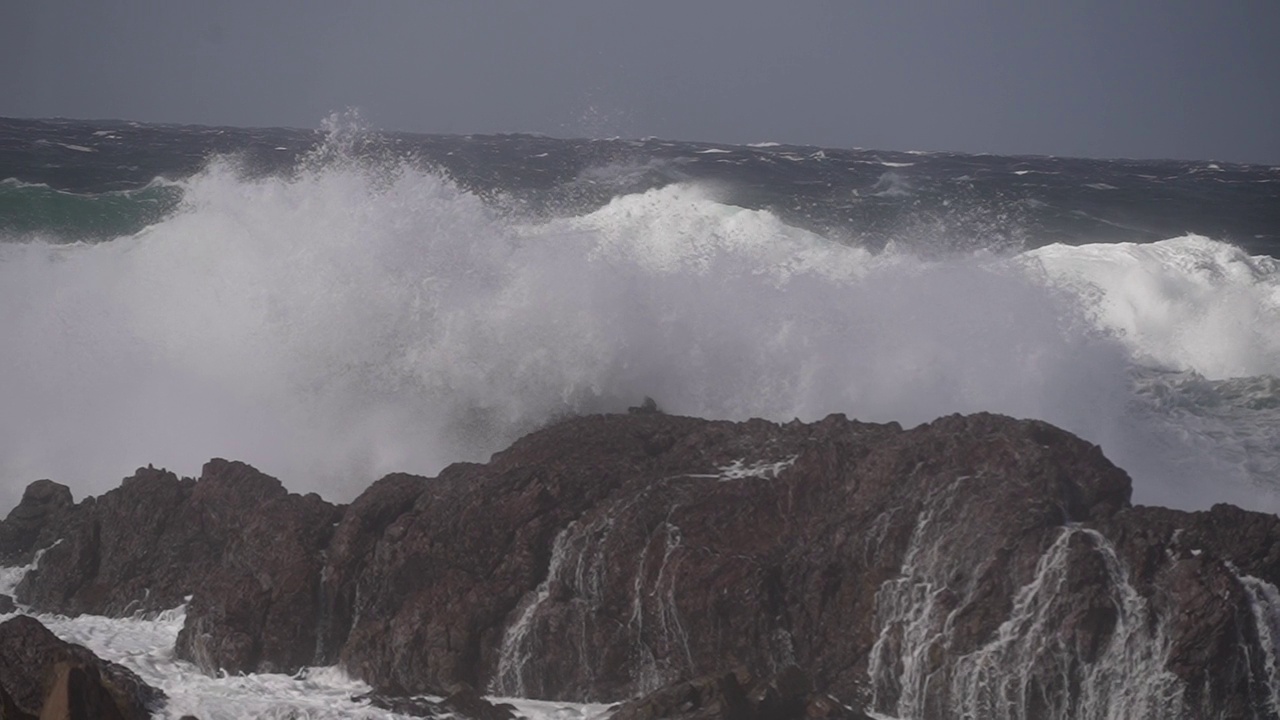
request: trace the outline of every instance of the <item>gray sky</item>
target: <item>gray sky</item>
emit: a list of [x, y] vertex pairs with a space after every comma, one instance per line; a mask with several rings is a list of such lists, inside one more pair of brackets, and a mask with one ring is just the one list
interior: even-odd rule
[[315, 126], [330, 112], [353, 106], [376, 128], [450, 133], [524, 131], [563, 136], [645, 136], [729, 142], [775, 141], [847, 147], [1118, 157], [1172, 157], [1280, 164], [1280, 0], [1075, 0], [1071, 2], [985, 2], [888, 0], [831, 2], [538, 0], [534, 1], [292, 2], [85, 0], [7, 0], [0, 12], [0, 116], [112, 118], [209, 124]]

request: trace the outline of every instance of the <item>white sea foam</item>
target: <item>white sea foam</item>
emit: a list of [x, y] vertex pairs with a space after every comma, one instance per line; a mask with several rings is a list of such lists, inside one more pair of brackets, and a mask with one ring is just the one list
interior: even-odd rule
[[[0, 244], [0, 484], [0, 505], [12, 505], [25, 482], [44, 476], [71, 484], [79, 494], [104, 491], [147, 461], [191, 475], [212, 455], [247, 460], [298, 489], [345, 501], [379, 475], [396, 469], [431, 474], [451, 460], [482, 459], [520, 434], [564, 413], [623, 409], [649, 395], [670, 412], [721, 418], [817, 419], [833, 411], [871, 421], [925, 422], [943, 413], [989, 410], [1049, 420], [1098, 443], [1136, 478], [1138, 500], [1196, 507], [1220, 500], [1256, 499], [1255, 484], [1269, 481], [1236, 462], [1241, 448], [1186, 426], [1134, 388], [1133, 371], [1145, 365], [1193, 370], [1209, 378], [1280, 373], [1274, 265], [1210, 240], [1189, 237], [1152, 246], [1054, 247], [1012, 259], [980, 254], [922, 258], [901, 250], [873, 254], [785, 224], [774, 214], [725, 205], [711, 188], [679, 185], [621, 197], [584, 217], [522, 223], [498, 217], [477, 198], [432, 174], [400, 166], [360, 165], [332, 149], [290, 177], [248, 179], [221, 160], [185, 183], [184, 209], [133, 237], [96, 245]], [[1252, 415], [1252, 421], [1275, 434], [1274, 420]]]
[[[87, 615], [72, 618], [49, 615], [35, 616], [59, 638], [86, 646], [100, 657], [126, 666], [149, 684], [164, 691], [168, 699], [155, 715], [158, 720], [174, 720], [188, 714], [207, 720], [240, 720], [244, 718], [332, 720], [401, 720], [413, 717], [382, 710], [354, 698], [369, 692], [372, 688], [335, 667], [307, 668], [295, 675], [266, 674], [207, 676], [191, 663], [175, 659], [172, 648], [185, 619], [185, 609], [179, 608], [152, 618], [109, 618]], [[514, 705], [519, 715], [532, 720], [594, 720], [603, 716], [611, 706], [525, 700], [523, 699], [494, 699]], [[10, 571], [25, 572], [25, 568], [2, 568], [0, 574]]]
[[1030, 252], [1027, 257], [1041, 263], [1050, 276], [1079, 293], [1098, 323], [1117, 334], [1140, 364], [1180, 371], [1194, 371], [1212, 380], [1261, 375], [1280, 375], [1280, 262], [1268, 257], [1251, 257], [1238, 248], [1199, 236], [1192, 235], [1148, 244], [1119, 243], [1080, 246], [1052, 245]]

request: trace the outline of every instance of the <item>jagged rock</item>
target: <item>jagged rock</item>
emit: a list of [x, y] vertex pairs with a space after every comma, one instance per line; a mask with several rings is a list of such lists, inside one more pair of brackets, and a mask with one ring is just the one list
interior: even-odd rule
[[482, 697], [475, 689], [468, 685], [463, 684], [452, 692], [442, 703], [445, 709], [460, 716], [474, 720], [516, 720], [517, 716], [513, 707], [507, 704], [495, 704]]
[[317, 601], [322, 555], [340, 511], [314, 494], [303, 496], [290, 494], [273, 497], [245, 515], [239, 534], [228, 543], [216, 568], [197, 585], [175, 648], [178, 657], [192, 661], [208, 672], [293, 672], [315, 662], [320, 609]]
[[[755, 717], [747, 698], [747, 686], [752, 680], [745, 668], [733, 671], [674, 684], [657, 690], [621, 705], [610, 718], [617, 720], [751, 720]], [[785, 715], [777, 720], [787, 720]]]
[[646, 395], [639, 406], [633, 406], [628, 408], [628, 413], [633, 414], [660, 414], [663, 412], [659, 407], [654, 399]]
[[[357, 599], [358, 581], [388, 527], [412, 508], [427, 480], [416, 475], [392, 474], [372, 484], [348, 507], [335, 531], [326, 553], [327, 557], [321, 575], [319, 592], [320, 616], [317, 645], [317, 664], [331, 664], [337, 662], [353, 622]], [[369, 599], [362, 597], [362, 602], [367, 603]]]
[[15, 612], [17, 609], [16, 605], [12, 597], [8, 595], [0, 594], [0, 614], [9, 614]]
[[0, 624], [0, 684], [16, 710], [29, 716], [56, 718], [94, 718], [130, 720], [147, 720], [164, 697], [162, 692], [149, 686], [126, 668], [100, 659], [86, 648], [59, 640], [36, 619], [26, 616], [18, 616]]
[[222, 533], [187, 508], [194, 480], [180, 480], [168, 471], [144, 468], [101, 497], [82, 500], [58, 531], [59, 542], [44, 553], [37, 569], [29, 572], [17, 589], [17, 599], [41, 611], [73, 615], [86, 613], [123, 616], [138, 610], [161, 610], [181, 604], [198, 577], [208, 570], [209, 560], [223, 540]]
[[[460, 681], [486, 685], [500, 693], [607, 701], [740, 662], [760, 674], [778, 657], [790, 657], [810, 668], [820, 686], [854, 698], [882, 629], [873, 625], [881, 585], [901, 576], [912, 554], [947, 552], [938, 590], [958, 611], [953, 633], [956, 649], [977, 647], [1003, 622], [1015, 591], [1030, 579], [1039, 557], [1065, 522], [1103, 518], [1127, 504], [1129, 480], [1092, 446], [1047, 425], [986, 415], [946, 418], [914, 430], [852, 422], [837, 415], [815, 424], [727, 423], [654, 414], [574, 419], [524, 438], [485, 465], [458, 465], [403, 492], [418, 495], [411, 508], [389, 523], [356, 563], [332, 550], [326, 567], [355, 568], [353, 623], [340, 658], [357, 674], [385, 691], [430, 692]], [[932, 517], [936, 533], [918, 537], [915, 528]]]
[[1224, 560], [1238, 557], [1274, 585], [1276, 520], [1263, 516], [1235, 519], [1240, 537], [1201, 569], [1173, 566], [1161, 549], [1152, 560], [1173, 584], [1131, 583], [1127, 569], [1134, 551], [1121, 527], [1138, 532], [1149, 522], [1128, 506], [1129, 480], [1092, 445], [1045, 424], [986, 415], [947, 417], [912, 430], [852, 422], [836, 415], [816, 424], [720, 423], [653, 414], [574, 419], [524, 438], [486, 464], [453, 466], [435, 480], [398, 483], [378, 540], [363, 539], [357, 560], [332, 552], [325, 570], [341, 567], [353, 619], [340, 657], [353, 672], [390, 692], [428, 692], [464, 680], [503, 694], [579, 700], [612, 700], [738, 665], [762, 675], [781, 660], [804, 666], [819, 689], [887, 713], [933, 717], [1000, 713], [994, 688], [1037, 687], [1024, 713], [1046, 715], [1077, 703], [1083, 685], [1102, 706], [1130, 716], [1179, 714], [1188, 708], [1234, 707], [1250, 713], [1268, 699], [1265, 656], [1247, 598]]
[[1169, 644], [1165, 669], [1180, 681], [1187, 715], [1231, 717], [1275, 717], [1276, 710], [1264, 700], [1280, 683], [1274, 673], [1275, 657], [1268, 658], [1260, 633], [1268, 633], [1275, 648], [1280, 615], [1273, 615], [1271, 628], [1258, 628], [1254, 609], [1276, 613], [1280, 607], [1258, 608], [1258, 595], [1280, 584], [1280, 525], [1275, 516], [1249, 512], [1227, 505], [1216, 505], [1207, 512], [1184, 512], [1152, 507], [1135, 507], [1122, 512], [1101, 528], [1114, 544], [1136, 587], [1165, 622], [1164, 640]]
[[194, 595], [177, 649], [180, 655], [210, 669], [219, 667], [233, 672], [261, 670], [291, 672], [314, 661], [320, 557], [341, 510], [313, 495], [288, 494], [279, 481], [242, 463], [215, 459], [206, 464], [199, 480], [180, 479], [170, 472], [145, 467], [110, 492], [77, 505], [60, 532], [61, 541], [44, 553], [38, 568], [29, 573], [18, 588], [18, 598], [39, 611], [72, 614], [89, 613], [118, 616], [173, 608]]
[[30, 563], [36, 551], [55, 542], [58, 529], [74, 505], [70, 490], [65, 486], [46, 479], [33, 482], [25, 490], [21, 500], [0, 525], [0, 566], [22, 566]]
[[[464, 683], [499, 694], [582, 701], [649, 697], [648, 712], [852, 718], [848, 705], [904, 717], [1039, 717], [1071, 714], [1086, 703], [1091, 714], [1118, 717], [1271, 717], [1279, 624], [1270, 618], [1280, 603], [1280, 519], [1221, 505], [1201, 514], [1129, 506], [1130, 480], [1097, 447], [1046, 424], [991, 415], [952, 416], [909, 430], [830, 417], [816, 423], [724, 422], [639, 413], [571, 419], [525, 437], [484, 464], [454, 464], [433, 479], [394, 474], [374, 484], [346, 509], [286, 493], [279, 483], [239, 463], [211, 462], [199, 482], [143, 470], [118, 490], [76, 507], [39, 569], [18, 590], [50, 609], [167, 607], [178, 594], [194, 594], [177, 652], [211, 670], [293, 669], [301, 664], [340, 662], [383, 695], [445, 694]], [[775, 673], [793, 664], [804, 673]]]

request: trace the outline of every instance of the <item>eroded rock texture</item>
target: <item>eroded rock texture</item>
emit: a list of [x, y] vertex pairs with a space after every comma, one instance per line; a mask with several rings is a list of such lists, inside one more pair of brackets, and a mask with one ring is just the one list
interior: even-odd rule
[[166, 471], [145, 468], [102, 497], [87, 499], [66, 513], [61, 535], [17, 589], [17, 599], [41, 611], [71, 614], [87, 613], [120, 616], [173, 608], [191, 598], [185, 630], [179, 640], [178, 654], [211, 670], [221, 667], [230, 671], [292, 671], [314, 661], [318, 610], [316, 596], [322, 555], [340, 511], [317, 496], [289, 494], [278, 481], [242, 463], [214, 460], [206, 464], [199, 480], [181, 479]]
[[39, 480], [28, 485], [19, 504], [14, 508], [0, 525], [0, 565], [11, 566], [22, 566], [30, 563], [38, 549], [51, 545], [60, 535], [66, 516], [73, 507], [73, 497], [68, 487], [49, 480]]
[[749, 683], [732, 678], [771, 678], [797, 667], [807, 682], [804, 713], [854, 713], [846, 705], [907, 717], [1276, 717], [1280, 592], [1280, 521], [1222, 505], [1202, 514], [1129, 506], [1130, 482], [1096, 447], [1046, 424], [985, 414], [947, 417], [911, 430], [832, 417], [816, 423], [717, 422], [652, 413], [575, 418], [529, 435], [485, 464], [457, 464], [431, 479], [395, 474], [375, 483], [346, 509], [285, 492], [275, 481], [239, 463], [211, 462], [198, 482], [144, 470], [114, 492], [76, 506], [18, 599], [51, 610], [113, 613], [169, 607], [194, 594], [177, 652], [212, 670], [287, 670], [306, 664], [340, 662], [383, 694], [438, 693], [468, 685], [505, 695], [611, 701], [649, 695], [649, 715], [662, 704], [659, 690], [717, 698], [711, 705], [751, 713]]

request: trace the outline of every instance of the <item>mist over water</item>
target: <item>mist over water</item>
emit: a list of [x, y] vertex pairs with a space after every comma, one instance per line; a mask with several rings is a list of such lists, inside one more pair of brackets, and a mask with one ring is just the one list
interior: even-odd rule
[[1266, 379], [1280, 374], [1280, 282], [1276, 263], [1208, 239], [1188, 236], [1150, 245], [1051, 246], [1026, 253], [974, 251], [924, 254], [905, 241], [872, 253], [784, 223], [775, 213], [732, 206], [713, 187], [685, 182], [620, 196], [592, 212], [548, 220], [499, 211], [440, 175], [395, 161], [359, 161], [331, 145], [289, 174], [251, 177], [221, 158], [184, 182], [180, 209], [135, 235], [95, 244], [0, 243], [0, 506], [12, 506], [27, 483], [44, 476], [72, 485], [77, 497], [103, 492], [146, 462], [192, 476], [209, 457], [239, 458], [281, 478], [289, 488], [345, 502], [387, 471], [433, 474], [452, 461], [485, 459], [518, 436], [565, 414], [623, 410], [651, 395], [667, 412], [730, 419], [814, 420], [832, 412], [911, 426], [951, 412], [991, 411], [1048, 420], [1100, 444], [1112, 460], [1135, 476], [1136, 501], [1197, 508], [1225, 500], [1256, 509], [1280, 509], [1269, 483], [1277, 467], [1278, 389]]

